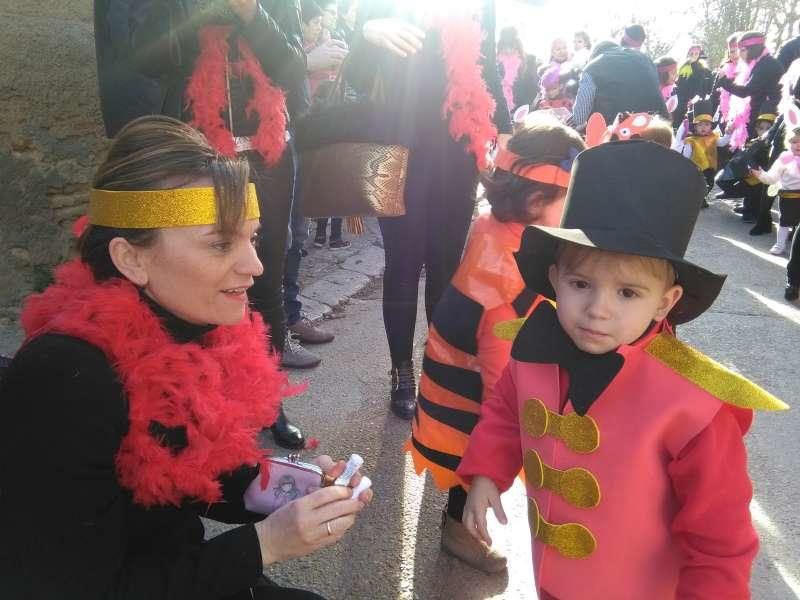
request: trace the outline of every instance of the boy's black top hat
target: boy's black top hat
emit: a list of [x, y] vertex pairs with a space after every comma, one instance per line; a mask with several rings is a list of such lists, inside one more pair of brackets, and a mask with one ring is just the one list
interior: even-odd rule
[[684, 288], [684, 294], [667, 318], [673, 324], [685, 323], [697, 317], [710, 307], [719, 293], [726, 276], [716, 274], [683, 259], [706, 191], [705, 179], [695, 165], [678, 153], [649, 141], [624, 141], [603, 144], [583, 152], [575, 159], [561, 227], [532, 226], [526, 228], [516, 259], [527, 288], [550, 298], [556, 297], [548, 278], [548, 267], [555, 262], [559, 241], [626, 254], [665, 259], [675, 267], [678, 284]]

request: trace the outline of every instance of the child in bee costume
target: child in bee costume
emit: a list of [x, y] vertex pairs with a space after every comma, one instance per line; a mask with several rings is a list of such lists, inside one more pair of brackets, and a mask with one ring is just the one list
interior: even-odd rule
[[[673, 148], [691, 160], [702, 172], [707, 184], [707, 192], [714, 187], [714, 179], [718, 169], [718, 148], [727, 146], [729, 142], [729, 135], [722, 136], [716, 126], [712, 113], [711, 101], [706, 100], [695, 103], [691, 112], [691, 126], [688, 125], [688, 119], [683, 122], [678, 130]], [[706, 207], [707, 203], [704, 197], [701, 206]]]

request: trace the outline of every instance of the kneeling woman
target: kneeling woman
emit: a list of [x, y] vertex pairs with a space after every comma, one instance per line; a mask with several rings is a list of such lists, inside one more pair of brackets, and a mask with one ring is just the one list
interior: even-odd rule
[[[265, 517], [257, 513], [249, 498], [268, 480], [256, 434], [274, 421], [287, 382], [265, 350], [265, 329], [260, 317], [247, 309], [247, 289], [263, 269], [253, 245], [258, 228], [258, 206], [244, 159], [220, 157], [194, 129], [168, 117], [143, 117], [122, 129], [95, 177], [87, 227], [80, 239], [81, 257], [58, 268], [53, 286], [26, 302], [21, 318], [28, 338], [10, 366], [0, 390], [3, 414], [0, 424], [0, 589], [13, 598], [251, 599], [266, 598], [313, 599], [317, 594], [275, 587], [261, 576], [264, 565], [307, 554], [336, 541], [350, 528], [370, 493], [351, 501], [348, 487], [323, 487]], [[205, 542], [200, 515], [228, 523], [248, 523]], [[321, 456], [317, 464], [334, 476], [342, 467]]]
[[483, 179], [487, 197], [491, 205], [491, 213], [481, 215], [473, 224], [462, 262], [434, 313], [426, 348], [417, 406], [409, 445], [417, 471], [429, 469], [438, 488], [449, 489], [448, 505], [443, 519], [442, 548], [474, 567], [487, 572], [503, 571], [507, 565], [505, 557], [471, 536], [461, 523], [466, 495], [455, 472], [480, 413], [481, 400], [497, 381], [509, 360], [512, 344], [496, 337], [493, 330], [496, 324], [528, 315], [539, 299], [525, 287], [514, 258], [526, 225], [559, 226], [573, 158], [585, 147], [580, 136], [551, 117], [537, 115], [497, 153], [494, 173]]

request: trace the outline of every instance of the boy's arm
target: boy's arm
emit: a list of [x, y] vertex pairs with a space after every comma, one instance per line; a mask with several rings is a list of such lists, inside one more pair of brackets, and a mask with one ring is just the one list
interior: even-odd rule
[[474, 476], [481, 475], [491, 478], [502, 493], [510, 488], [516, 476], [522, 467], [518, 410], [515, 383], [507, 367], [493, 389], [483, 401], [480, 420], [471, 434], [468, 447], [456, 473], [469, 485]]
[[[752, 486], [748, 474], [742, 422], [752, 418], [750, 411], [724, 406], [706, 428], [683, 449], [678, 457], [669, 465], [668, 470], [680, 508], [672, 523], [672, 532], [675, 542], [682, 554], [682, 565], [676, 599], [708, 600], [721, 598], [732, 599], [750, 599], [749, 585], [751, 566], [758, 549], [758, 538], [751, 522], [749, 506], [752, 495]], [[740, 422], [734, 414], [735, 410], [743, 414]]]

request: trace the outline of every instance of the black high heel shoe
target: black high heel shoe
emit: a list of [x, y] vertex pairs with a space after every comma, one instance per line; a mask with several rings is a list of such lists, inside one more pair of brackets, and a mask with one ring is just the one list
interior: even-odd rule
[[305, 439], [300, 429], [296, 426], [290, 423], [281, 404], [277, 418], [274, 424], [270, 427], [275, 443], [282, 447], [289, 449], [302, 449], [305, 445]]

